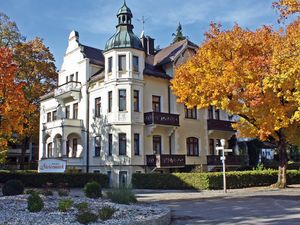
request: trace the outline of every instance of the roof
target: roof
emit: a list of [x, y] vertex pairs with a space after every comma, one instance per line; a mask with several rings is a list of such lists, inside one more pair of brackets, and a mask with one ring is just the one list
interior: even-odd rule
[[90, 63], [103, 67], [104, 67], [104, 58], [103, 51], [100, 49], [99, 49], [92, 47], [80, 44], [80, 45], [82, 48], [81, 52], [83, 53], [84, 57], [88, 58], [90, 61]]
[[96, 73], [92, 75], [89, 81], [93, 82], [96, 81], [103, 79], [105, 76], [104, 72], [104, 68], [101, 68], [101, 69], [96, 72]]
[[147, 75], [159, 78], [167, 79], [171, 79], [171, 77], [167, 74], [166, 74], [164, 70], [158, 67], [155, 67], [155, 66], [148, 63], [145, 63], [145, 68], [143, 72], [146, 76]]
[[130, 9], [129, 7], [128, 9], [128, 5], [127, 7], [125, 0], [123, 6], [119, 9], [117, 15], [122, 14], [127, 14], [131, 15], [132, 18], [132, 13]]
[[197, 45], [190, 41], [186, 39], [181, 41], [180, 41], [173, 44], [161, 50], [155, 55], [154, 60], [154, 65], [162, 65], [171, 62], [185, 49], [189, 46], [190, 47], [197, 49], [198, 47]]

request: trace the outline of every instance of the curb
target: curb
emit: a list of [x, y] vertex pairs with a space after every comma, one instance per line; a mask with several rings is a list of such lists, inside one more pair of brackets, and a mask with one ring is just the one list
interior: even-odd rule
[[169, 225], [171, 222], [171, 211], [170, 209], [166, 207], [165, 209], [167, 209], [165, 213], [157, 217], [147, 218], [146, 220], [140, 221], [131, 222], [130, 224], [125, 224], [128, 225]]

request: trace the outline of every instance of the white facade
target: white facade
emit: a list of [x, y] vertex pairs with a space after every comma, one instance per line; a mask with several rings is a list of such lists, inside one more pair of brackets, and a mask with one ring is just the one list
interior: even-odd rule
[[[201, 165], [205, 169], [209, 169], [207, 155], [215, 154], [214, 150], [210, 150], [212, 141], [214, 146], [218, 139], [224, 138], [229, 139], [234, 133], [228, 121], [228, 115], [223, 111], [215, 112], [214, 118], [210, 118], [207, 110], [186, 111], [184, 105], [176, 103], [176, 97], [170, 92], [169, 81], [173, 75], [173, 67], [182, 63], [196, 51], [196, 46], [186, 40], [174, 44], [162, 50], [158, 53], [149, 54], [149, 49], [142, 49], [128, 46], [111, 48], [104, 51], [80, 44], [78, 32], [72, 31], [69, 37], [68, 45], [61, 69], [59, 73], [58, 86], [53, 92], [41, 98], [40, 137], [40, 158], [59, 158], [67, 161], [67, 168], [76, 168], [84, 172], [101, 172], [109, 175], [113, 185], [117, 186], [121, 182], [129, 185], [132, 173], [139, 172], [148, 172], [158, 170], [165, 171], [188, 168]], [[118, 18], [126, 15], [131, 27], [131, 19], [130, 14], [119, 11]], [[149, 45], [149, 38], [142, 37], [143, 48], [147, 39]], [[171, 56], [168, 54], [176, 48], [177, 53]], [[121, 30], [123, 25], [119, 24]]]

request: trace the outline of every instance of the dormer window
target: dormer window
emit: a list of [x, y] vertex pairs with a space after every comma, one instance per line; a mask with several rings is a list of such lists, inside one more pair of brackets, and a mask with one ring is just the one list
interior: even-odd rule
[[74, 74], [71, 74], [70, 77], [70, 81], [74, 81]]
[[108, 73], [111, 73], [112, 71], [112, 57], [109, 57], [108, 60]]
[[140, 71], [139, 70], [139, 60], [138, 56], [133, 56], [132, 63], [133, 67], [133, 71], [136, 72]]
[[126, 55], [119, 55], [118, 59], [119, 61], [118, 60], [119, 71], [125, 71], [126, 69]]

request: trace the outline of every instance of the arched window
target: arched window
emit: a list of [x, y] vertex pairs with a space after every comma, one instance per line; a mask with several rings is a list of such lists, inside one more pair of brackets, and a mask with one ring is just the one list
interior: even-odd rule
[[199, 154], [199, 143], [198, 138], [193, 137], [189, 137], [186, 139], [187, 147], [187, 155], [190, 156], [198, 156]]

